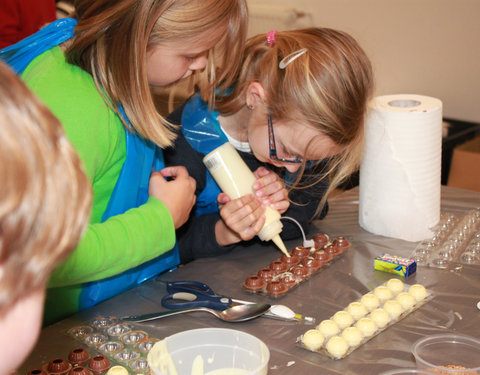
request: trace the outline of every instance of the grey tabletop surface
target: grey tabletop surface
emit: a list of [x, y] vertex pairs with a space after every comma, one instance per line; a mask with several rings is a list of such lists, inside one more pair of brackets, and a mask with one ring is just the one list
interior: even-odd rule
[[[269, 374], [378, 374], [389, 369], [416, 366], [411, 351], [412, 346], [419, 338], [438, 333], [457, 333], [466, 334], [480, 339], [480, 311], [476, 306], [480, 299], [480, 266], [466, 266], [455, 269], [443, 270], [437, 268], [419, 267], [414, 275], [404, 280], [406, 284], [420, 283], [433, 293], [433, 298], [418, 309], [385, 330], [341, 360], [333, 360], [322, 354], [307, 351], [296, 344], [297, 338], [313, 326], [264, 318], [241, 323], [225, 323], [206, 313], [183, 314], [137, 325], [151, 336], [160, 339], [184, 330], [207, 327], [219, 327], [237, 329], [254, 335], [266, 343], [270, 351]], [[418, 243], [379, 236], [363, 230], [358, 223], [358, 187], [331, 199], [330, 210], [326, 218], [313, 224], [310, 233], [322, 232], [332, 236], [346, 236], [352, 245], [341, 258], [279, 299], [248, 293], [241, 286], [247, 277], [281, 256], [273, 244], [254, 245], [214, 258], [199, 259], [161, 276], [162, 280], [194, 280], [206, 283], [217, 293], [244, 300], [286, 305], [298, 313], [316, 318], [317, 323], [329, 317], [377, 286], [392, 278], [391, 274], [374, 270], [372, 259], [385, 252], [404, 257], [410, 256]], [[65, 358], [72, 348], [84, 345], [67, 333], [70, 328], [85, 324], [100, 316], [121, 316], [167, 310], [159, 302], [166, 293], [165, 284], [156, 280], [142, 285], [96, 306], [43, 329], [36, 347], [18, 372], [25, 374], [56, 357]], [[441, 212], [455, 212], [461, 215], [468, 210], [480, 206], [480, 193], [442, 186]], [[286, 242], [287, 248], [292, 249], [301, 241]]]

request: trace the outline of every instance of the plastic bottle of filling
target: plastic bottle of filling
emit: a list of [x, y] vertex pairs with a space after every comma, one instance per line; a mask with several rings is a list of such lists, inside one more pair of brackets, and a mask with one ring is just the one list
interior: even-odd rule
[[[236, 199], [248, 194], [252, 194], [253, 190], [252, 186], [257, 179], [240, 156], [235, 148], [230, 143], [226, 143], [212, 151], [204, 157], [203, 161], [206, 166], [223, 192], [229, 195], [232, 199]], [[267, 241], [272, 240], [280, 249], [284, 254], [288, 255], [286, 248], [280, 236], [283, 226], [281, 221], [279, 212], [267, 205], [265, 213], [266, 220], [264, 225], [257, 236], [263, 241]]]

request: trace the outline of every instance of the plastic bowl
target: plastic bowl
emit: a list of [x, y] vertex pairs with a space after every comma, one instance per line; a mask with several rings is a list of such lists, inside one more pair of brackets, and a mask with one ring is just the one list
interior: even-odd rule
[[254, 336], [237, 330], [217, 328], [203, 328], [181, 332], [168, 337], [153, 347], [148, 355], [148, 364], [155, 375], [171, 375], [176, 373], [165, 368], [165, 356], [160, 356], [159, 350], [164, 344], [178, 374], [183, 375], [199, 374], [210, 375], [230, 374], [235, 375], [267, 375], [270, 355], [268, 347], [260, 340]]
[[440, 334], [423, 338], [417, 341], [413, 346], [412, 351], [419, 369], [426, 369], [433, 372], [443, 374], [454, 374], [471, 375], [480, 374], [480, 340], [475, 338], [463, 335], [445, 334]]

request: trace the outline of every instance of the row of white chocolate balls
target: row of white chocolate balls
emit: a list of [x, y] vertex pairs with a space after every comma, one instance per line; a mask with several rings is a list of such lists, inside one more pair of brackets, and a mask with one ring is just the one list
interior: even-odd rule
[[[310, 350], [317, 351], [323, 346], [325, 339], [329, 339], [326, 346], [326, 349], [330, 355], [336, 358], [344, 356], [350, 347], [355, 347], [359, 345], [363, 339], [371, 336], [379, 329], [383, 328], [393, 320], [396, 320], [402, 312], [406, 311], [413, 307], [415, 303], [422, 301], [427, 297], [427, 291], [422, 285], [416, 284], [409, 287], [408, 292], [401, 292], [404, 288], [403, 281], [396, 279], [391, 279], [385, 286], [377, 287], [373, 293], [369, 293], [363, 296], [360, 302], [353, 302], [347, 307], [347, 311], [339, 311], [330, 319], [325, 320], [320, 323], [317, 328], [307, 331], [302, 337], [302, 342], [305, 347]], [[396, 300], [385, 300], [385, 292], [384, 288], [391, 290], [390, 298], [396, 294]], [[385, 301], [382, 308], [378, 308], [382, 300]], [[349, 327], [355, 320], [358, 320], [355, 326]], [[369, 318], [365, 318], [366, 312], [370, 312]], [[341, 336], [336, 335], [343, 329]], [[380, 294], [380, 298], [376, 295]]]

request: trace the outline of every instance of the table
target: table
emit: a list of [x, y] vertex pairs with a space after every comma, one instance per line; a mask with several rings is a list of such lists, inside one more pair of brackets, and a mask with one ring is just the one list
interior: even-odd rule
[[[419, 267], [416, 273], [405, 281], [409, 284], [420, 283], [435, 294], [433, 299], [356, 350], [342, 360], [334, 361], [323, 355], [305, 350], [296, 345], [296, 338], [313, 326], [264, 318], [242, 323], [225, 323], [206, 313], [184, 314], [142, 324], [142, 328], [155, 337], [162, 338], [184, 330], [206, 327], [220, 327], [236, 329], [253, 334], [265, 342], [270, 350], [269, 374], [377, 374], [390, 369], [402, 367], [415, 367], [415, 362], [411, 352], [411, 345], [422, 337], [438, 333], [461, 333], [480, 338], [479, 320], [480, 312], [475, 305], [480, 299], [480, 267], [469, 266], [456, 271]], [[280, 299], [274, 300], [259, 295], [249, 294], [242, 290], [241, 285], [245, 278], [282, 255], [272, 244], [253, 245], [217, 258], [199, 259], [162, 276], [163, 280], [197, 280], [207, 283], [218, 293], [241, 299], [262, 302], [285, 304], [298, 313], [315, 317], [319, 323], [375, 287], [390, 279], [393, 275], [373, 270], [373, 258], [384, 252], [406, 257], [412, 253], [418, 243], [374, 235], [360, 228], [358, 221], [358, 187], [340, 195], [331, 200], [330, 212], [325, 219], [314, 223], [311, 233], [323, 232], [333, 236], [346, 236], [353, 245], [340, 259]], [[66, 357], [70, 349], [78, 345], [77, 341], [65, 334], [68, 329], [99, 316], [120, 316], [165, 310], [159, 301], [165, 293], [165, 286], [158, 281], [152, 281], [44, 329], [36, 347], [19, 372], [23, 374], [58, 356]], [[442, 210], [458, 213], [480, 205], [480, 193], [442, 186]], [[298, 245], [300, 241], [291, 241], [286, 243], [289, 250]]]

